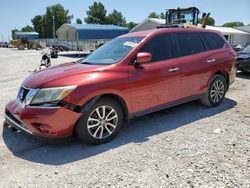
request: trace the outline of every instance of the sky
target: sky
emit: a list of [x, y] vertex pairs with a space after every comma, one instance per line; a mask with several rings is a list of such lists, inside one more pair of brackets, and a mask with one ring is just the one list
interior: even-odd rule
[[[158, 13], [163, 12], [167, 9], [180, 7], [184, 8], [194, 6], [200, 9], [201, 12], [211, 12], [211, 16], [216, 20], [216, 25], [220, 26], [226, 22], [236, 21], [240, 21], [246, 24], [250, 24], [250, 0], [206, 0], [208, 1], [200, 0], [136, 0], [95, 0], [103, 3], [107, 11], [110, 12], [115, 8], [123, 14], [128, 22], [133, 21], [131, 22], [139, 23], [145, 19], [146, 19], [150, 12], [156, 12]], [[19, 29], [27, 25], [27, 24], [32, 25], [31, 20], [34, 16], [44, 14], [46, 10], [46, 7], [59, 3], [64, 6], [64, 8], [69, 10], [69, 11], [74, 17], [71, 23], [75, 23], [76, 18], [82, 18], [86, 17], [86, 11], [90, 5], [92, 5], [94, 1], [88, 0], [0, 0], [0, 41], [11, 39], [11, 30], [15, 28]]]

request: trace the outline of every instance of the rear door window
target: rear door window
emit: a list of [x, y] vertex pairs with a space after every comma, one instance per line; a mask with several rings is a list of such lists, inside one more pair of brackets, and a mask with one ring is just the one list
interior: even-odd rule
[[152, 57], [151, 63], [154, 62], [166, 60], [170, 59], [174, 57], [173, 52], [171, 40], [171, 36], [169, 34], [165, 34], [156, 37], [150, 40], [141, 48], [139, 52], [146, 52], [151, 53]]
[[181, 33], [176, 33], [176, 37], [179, 48], [179, 52], [181, 56], [184, 56], [196, 54], [201, 52], [205, 51], [205, 47], [201, 37], [199, 33], [197, 32], [179, 32]]
[[210, 50], [223, 48], [225, 44], [225, 42], [218, 34], [214, 33], [205, 32], [203, 33], [202, 34], [205, 39], [209, 49], [210, 49]]

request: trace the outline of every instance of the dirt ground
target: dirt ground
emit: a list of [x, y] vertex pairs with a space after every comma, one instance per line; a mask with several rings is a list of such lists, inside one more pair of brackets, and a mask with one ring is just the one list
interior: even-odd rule
[[[236, 81], [231, 87], [222, 104], [215, 108], [208, 108], [196, 101], [168, 109], [132, 120], [129, 124], [123, 127], [119, 135], [109, 143], [97, 146], [85, 145], [76, 139], [66, 142], [52, 145], [30, 137], [18, 132], [13, 132], [4, 125], [4, 108], [7, 102], [15, 98], [19, 87], [26, 76], [30, 75], [32, 70], [38, 67], [42, 52], [29, 50], [22, 51], [0, 48], [0, 130], [1, 134], [0, 141], [0, 187], [123, 187], [227, 187], [250, 187], [250, 75], [238, 73]], [[52, 59], [52, 65], [79, 59], [60, 55], [58, 59]]]

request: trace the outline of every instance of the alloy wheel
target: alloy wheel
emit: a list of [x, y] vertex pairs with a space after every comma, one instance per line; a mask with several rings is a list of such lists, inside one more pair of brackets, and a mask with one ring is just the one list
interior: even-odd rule
[[219, 80], [216, 80], [213, 84], [211, 88], [210, 96], [212, 101], [215, 103], [217, 103], [223, 99], [225, 91], [225, 87], [223, 81]]
[[112, 107], [105, 105], [101, 106], [100, 106], [94, 109], [89, 116], [87, 122], [87, 128], [89, 133], [93, 138], [98, 139], [104, 139], [110, 136], [115, 130], [117, 126], [118, 122], [118, 116], [116, 111]]

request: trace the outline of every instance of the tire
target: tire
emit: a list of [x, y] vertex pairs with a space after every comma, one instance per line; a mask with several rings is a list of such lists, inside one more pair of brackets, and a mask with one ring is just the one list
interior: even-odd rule
[[209, 84], [208, 90], [204, 97], [201, 100], [201, 102], [205, 105], [210, 107], [214, 107], [220, 105], [220, 104], [223, 100], [225, 96], [227, 89], [227, 83], [225, 79], [222, 75], [215, 75], [211, 80]]
[[36, 49], [39, 50], [37, 49], [42, 49], [42, 46], [39, 44], [38, 44]]
[[245, 70], [240, 70], [243, 72], [241, 73], [248, 74], [250, 73], [250, 69], [249, 71]]
[[34, 43], [31, 47], [33, 50], [37, 48], [37, 45], [35, 44]]
[[19, 44], [21, 45], [18, 45], [18, 50], [24, 50], [24, 48], [25, 48], [23, 44]]
[[[121, 106], [114, 100], [110, 98], [100, 98], [96, 103], [84, 110], [83, 110], [81, 118], [79, 120], [76, 125], [76, 131], [77, 135], [80, 139], [86, 143], [91, 144], [101, 144], [109, 141], [115, 137], [118, 133], [123, 123], [123, 112]], [[103, 116], [103, 109], [105, 109], [105, 116]]]

